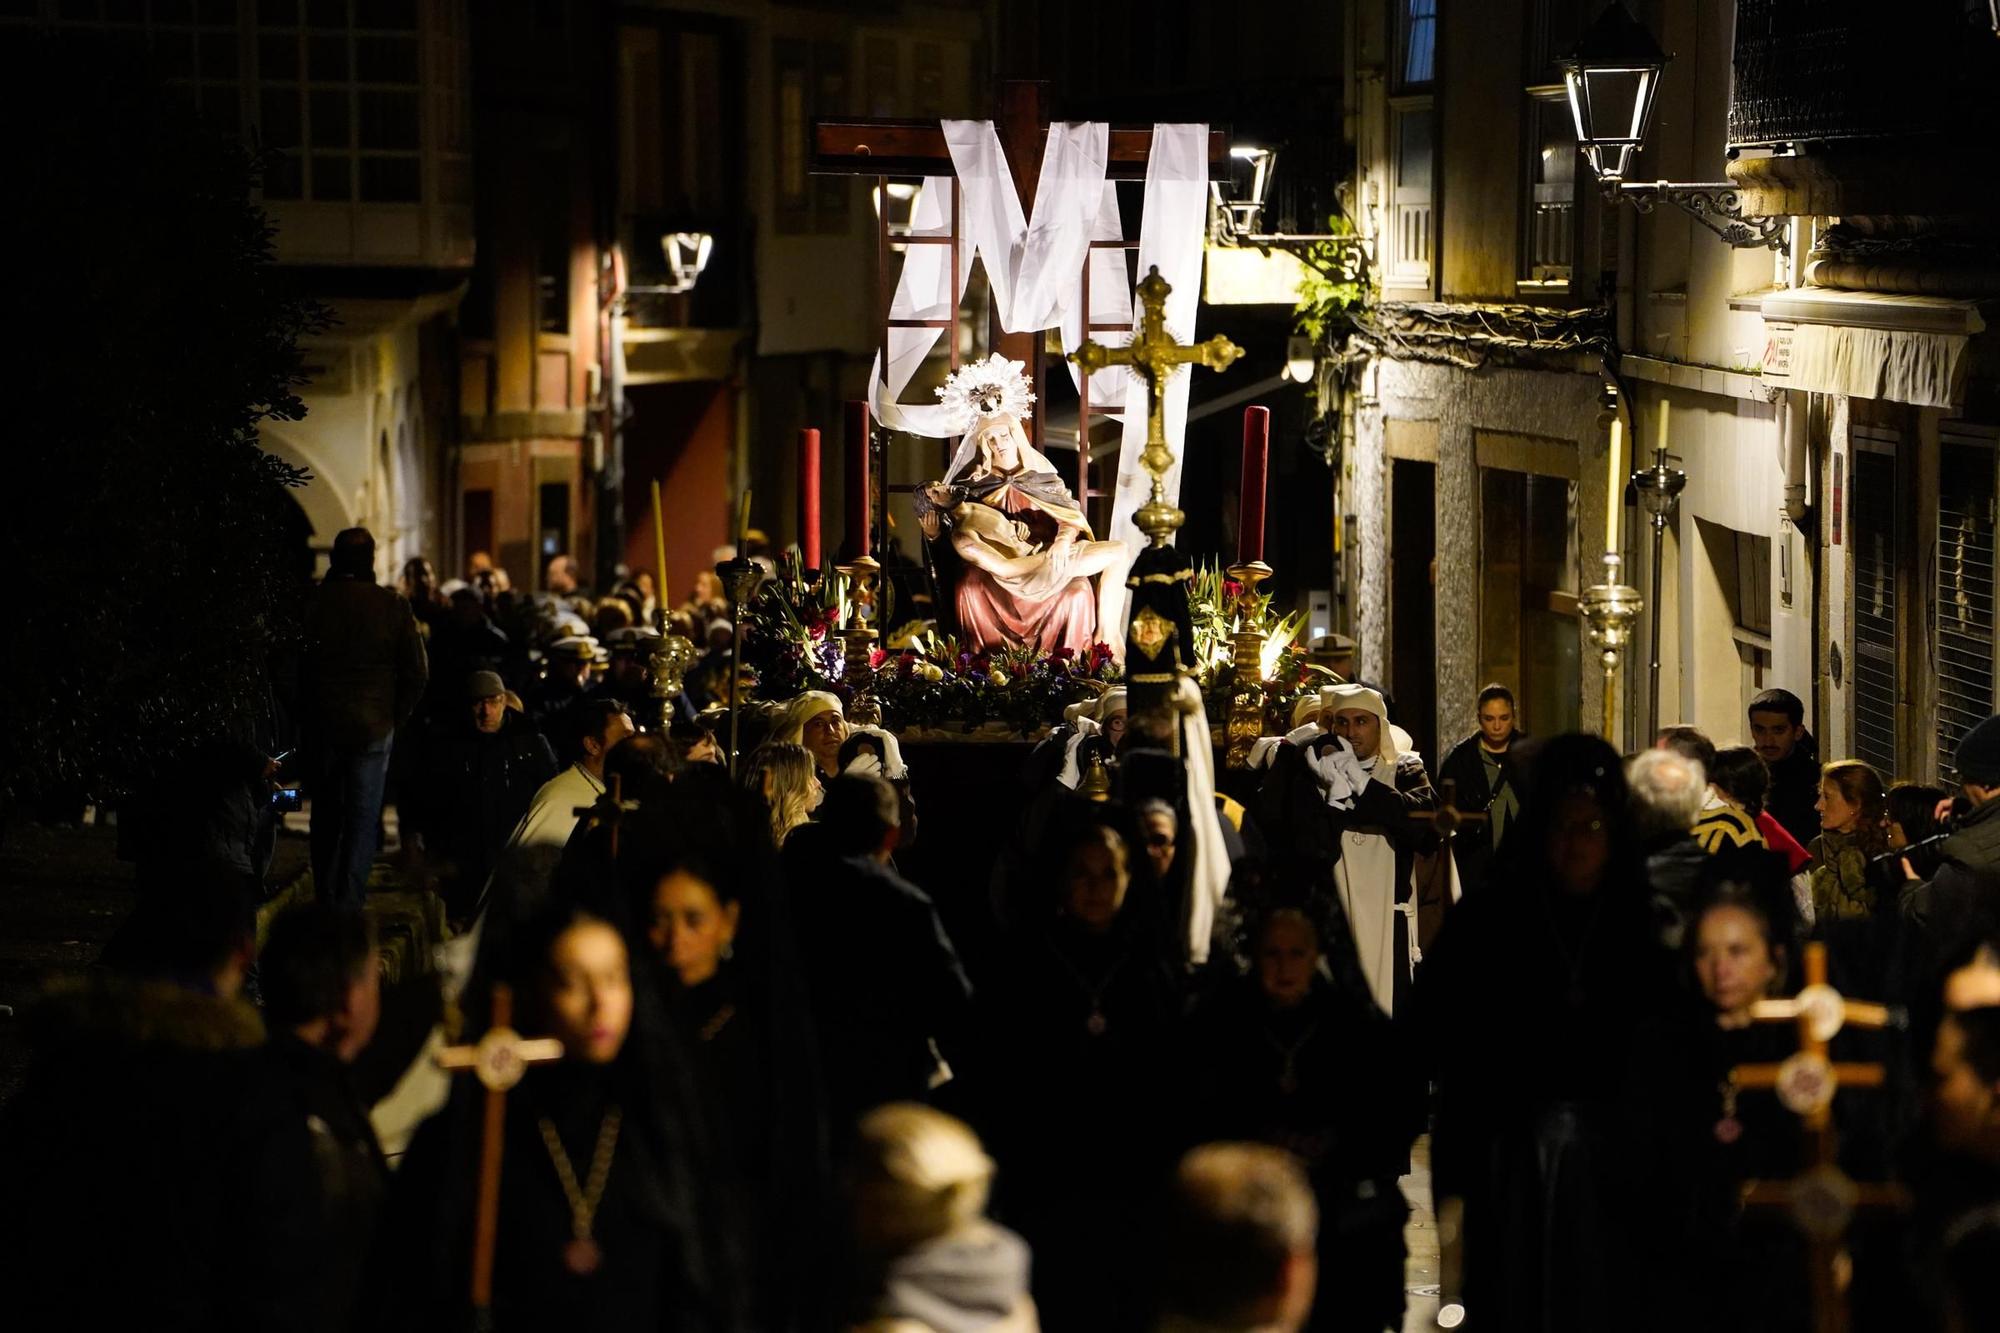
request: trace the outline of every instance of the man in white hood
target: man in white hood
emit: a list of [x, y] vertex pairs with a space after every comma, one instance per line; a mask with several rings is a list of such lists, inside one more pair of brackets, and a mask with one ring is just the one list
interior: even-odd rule
[[1408, 735], [1390, 723], [1382, 694], [1366, 685], [1332, 686], [1325, 694], [1322, 724], [1328, 734], [1308, 746], [1334, 812], [1340, 852], [1334, 875], [1362, 971], [1379, 1006], [1393, 1016], [1405, 1002], [1417, 958], [1417, 897], [1414, 870], [1417, 855], [1435, 847], [1436, 837], [1423, 815], [1437, 807], [1437, 797], [1420, 756], [1410, 746]]

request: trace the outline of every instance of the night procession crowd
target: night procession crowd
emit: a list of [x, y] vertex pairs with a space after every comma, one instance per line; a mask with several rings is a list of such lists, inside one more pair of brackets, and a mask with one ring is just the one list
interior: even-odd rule
[[[925, 774], [896, 737], [831, 692], [745, 710], [735, 780], [727, 768], [728, 608], [711, 582], [663, 619], [707, 654], [662, 718], [647, 675], [659, 592], [641, 578], [590, 599], [564, 556], [526, 598], [484, 557], [447, 586], [415, 560], [396, 591], [375, 584], [373, 539], [346, 531], [305, 614], [296, 697], [128, 826], [142, 893], [100, 967], [56, 983], [29, 1021], [38, 1049], [26, 1086], [0, 1112], [0, 1279], [10, 1328], [435, 1329], [469, 1325], [474, 1259], [491, 1244], [490, 1327], [507, 1330], [1401, 1329], [1406, 1301], [1403, 1180], [1426, 1134], [1448, 1309], [1470, 1329], [1809, 1329], [1817, 1250], [1784, 1211], [1745, 1207], [1749, 1181], [1790, 1181], [1819, 1160], [1797, 1115], [1731, 1071], [1793, 1054], [1797, 1025], [1754, 1021], [1757, 1002], [1799, 991], [1809, 946], [1823, 946], [1834, 988], [1889, 1007], [1886, 1027], [1841, 1031], [1833, 1057], [1885, 1071], [1833, 1099], [1839, 1170], [1896, 1198], [1854, 1213], [1835, 1245], [1835, 1285], [1859, 1329], [1990, 1329], [2000, 1316], [2000, 717], [1963, 737], [1952, 790], [1895, 783], [1856, 760], [1822, 763], [1797, 696], [1759, 694], [1734, 738], [1674, 726], [1633, 757], [1590, 735], [1526, 736], [1505, 686], [1484, 689], [1467, 737], [1429, 768], [1382, 690], [1354, 681], [1300, 701], [1289, 734], [1260, 741], [1250, 778], [1213, 797], [1113, 687], [990, 782], [1019, 785], [960, 876], [905, 877], [926, 830]], [[520, 1032], [561, 1042], [506, 1095], [495, 1232], [478, 1235], [485, 1093], [435, 1068], [438, 1047], [484, 1033], [503, 993]], [[437, 891], [453, 928], [438, 965], [384, 980], [376, 923], [391, 891], [410, 881]], [[258, 939], [276, 790], [310, 796], [313, 902], [278, 911]], [[401, 861], [378, 862], [385, 798], [396, 811]], [[1220, 855], [1226, 896], [1200, 889]]]

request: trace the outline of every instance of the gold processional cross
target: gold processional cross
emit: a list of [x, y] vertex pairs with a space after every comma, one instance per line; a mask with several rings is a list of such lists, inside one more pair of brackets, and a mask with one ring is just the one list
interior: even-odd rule
[[1137, 330], [1129, 344], [1114, 348], [1088, 340], [1069, 358], [1088, 373], [1095, 374], [1112, 365], [1128, 366], [1147, 382], [1149, 397], [1148, 437], [1141, 461], [1153, 479], [1151, 497], [1135, 514], [1135, 522], [1155, 546], [1165, 546], [1184, 521], [1184, 514], [1167, 500], [1164, 480], [1174, 461], [1164, 428], [1164, 389], [1167, 378], [1181, 365], [1197, 364], [1221, 372], [1243, 355], [1243, 350], [1222, 334], [1191, 346], [1178, 343], [1166, 327], [1164, 305], [1171, 288], [1154, 265], [1135, 289], [1143, 307]]
[[1796, 1022], [1800, 1049], [1781, 1063], [1736, 1066], [1729, 1075], [1735, 1088], [1773, 1090], [1787, 1110], [1800, 1117], [1810, 1137], [1812, 1161], [1793, 1181], [1747, 1181], [1743, 1196], [1746, 1207], [1784, 1210], [1809, 1243], [1810, 1278], [1816, 1333], [1845, 1333], [1849, 1321], [1845, 1293], [1851, 1262], [1841, 1242], [1857, 1209], [1892, 1210], [1907, 1207], [1907, 1194], [1896, 1184], [1854, 1182], [1837, 1163], [1837, 1137], [1831, 1113], [1835, 1092], [1842, 1087], [1882, 1087], [1886, 1076], [1881, 1064], [1836, 1063], [1829, 1056], [1829, 1044], [1844, 1026], [1879, 1028], [1889, 1025], [1889, 1012], [1884, 1005], [1848, 1000], [1827, 982], [1826, 946], [1814, 941], [1805, 952], [1806, 985], [1795, 998], [1759, 1000], [1751, 1012], [1754, 1022]]
[[470, 1070], [486, 1089], [471, 1275], [471, 1302], [476, 1328], [490, 1316], [504, 1132], [506, 1092], [520, 1082], [530, 1065], [560, 1060], [565, 1052], [561, 1042], [553, 1038], [525, 1039], [511, 1028], [512, 993], [508, 985], [496, 984], [491, 992], [489, 1029], [476, 1044], [445, 1047], [434, 1058], [439, 1068], [452, 1072]]

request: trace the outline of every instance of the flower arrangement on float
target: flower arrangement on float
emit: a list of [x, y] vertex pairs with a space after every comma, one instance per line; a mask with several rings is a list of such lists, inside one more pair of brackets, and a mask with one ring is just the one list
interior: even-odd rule
[[966, 733], [993, 727], [1027, 736], [1060, 722], [1067, 706], [1096, 696], [1122, 677], [1110, 647], [1098, 643], [1085, 655], [1062, 650], [1046, 656], [1028, 650], [972, 651], [927, 621], [910, 622], [894, 631], [870, 654], [871, 682], [848, 680], [838, 631], [849, 613], [847, 581], [835, 571], [827, 571], [816, 584], [807, 584], [787, 567], [766, 582], [745, 610], [744, 660], [755, 680], [755, 699], [781, 702], [808, 690], [827, 690], [849, 702], [864, 692], [879, 706], [884, 724], [899, 732], [930, 730]]
[[1234, 670], [1234, 638], [1247, 630], [1264, 634], [1260, 673], [1267, 734], [1283, 734], [1290, 726], [1290, 714], [1296, 700], [1338, 680], [1331, 671], [1310, 661], [1300, 637], [1307, 624], [1307, 613], [1297, 610], [1281, 616], [1273, 613], [1271, 594], [1261, 591], [1251, 597], [1215, 563], [1198, 565], [1189, 593], [1197, 678], [1211, 722], [1226, 718], [1239, 687]]

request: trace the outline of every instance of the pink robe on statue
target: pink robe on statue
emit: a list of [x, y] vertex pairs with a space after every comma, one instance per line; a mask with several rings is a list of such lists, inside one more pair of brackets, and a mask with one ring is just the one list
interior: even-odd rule
[[989, 572], [968, 565], [962, 572], [956, 591], [956, 607], [963, 639], [976, 647], [1023, 646], [1045, 656], [1064, 646], [1079, 655], [1087, 655], [1096, 639], [1097, 597], [1088, 578], [1071, 578], [1056, 594], [1016, 592]]

